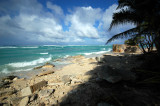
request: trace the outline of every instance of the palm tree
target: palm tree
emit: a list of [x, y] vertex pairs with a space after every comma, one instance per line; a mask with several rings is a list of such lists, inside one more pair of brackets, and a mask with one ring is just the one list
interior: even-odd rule
[[155, 45], [157, 49], [159, 56], [160, 56], [160, 20], [160, 1], [158, 0], [119, 0], [118, 2], [119, 4], [117, 8], [118, 9], [120, 9], [120, 11], [116, 13], [113, 14], [113, 19], [109, 29], [110, 30], [115, 26], [121, 24], [132, 23], [136, 25], [136, 27], [128, 30], [119, 34], [115, 35], [106, 42], [108, 43], [118, 38], [130, 37], [143, 36], [151, 36], [152, 39], [153, 37], [153, 42]]

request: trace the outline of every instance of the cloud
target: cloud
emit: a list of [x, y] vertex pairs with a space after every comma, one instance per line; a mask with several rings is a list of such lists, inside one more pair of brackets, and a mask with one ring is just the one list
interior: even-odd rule
[[0, 31], [0, 44], [19, 44], [23, 43], [28, 44], [39, 44], [43, 43], [48, 44], [46, 43], [63, 44], [81, 43], [88, 44], [95, 44], [95, 42], [100, 42], [98, 43], [104, 44], [111, 36], [129, 28], [133, 27], [133, 26], [129, 24], [125, 27], [121, 27], [113, 28], [113, 30], [109, 32], [107, 31], [112, 20], [112, 15], [115, 10], [117, 6], [116, 4], [111, 5], [110, 7], [105, 10], [105, 11], [100, 8], [94, 8], [90, 6], [86, 7], [76, 7], [67, 13], [64, 13], [62, 8], [59, 6], [51, 2], [46, 2], [46, 7], [41, 4], [36, 0], [1, 0], [0, 3], [0, 26], [1, 24]]
[[75, 10], [70, 13], [72, 14], [67, 15], [66, 18], [66, 25], [70, 25], [68, 26], [69, 28], [69, 33], [73, 36], [77, 36], [82, 38], [86, 37], [91, 38], [99, 38], [99, 36], [97, 28], [94, 26], [97, 20], [98, 21], [101, 17], [101, 9], [99, 8], [95, 8], [95, 9], [90, 6], [88, 7], [79, 7], [75, 8]]
[[58, 15], [63, 16], [64, 14], [62, 8], [60, 6], [50, 3], [52, 2], [47, 2], [47, 8], [49, 8], [50, 9]]

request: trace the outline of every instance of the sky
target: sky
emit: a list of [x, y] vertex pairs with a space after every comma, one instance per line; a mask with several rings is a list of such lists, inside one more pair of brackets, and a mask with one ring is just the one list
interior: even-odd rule
[[[115, 27], [110, 31], [108, 31], [112, 18], [113, 13], [117, 12], [116, 8], [118, 4], [116, 0], [0, 0], [0, 45], [104, 45], [108, 39], [114, 35], [126, 30], [135, 27], [131, 24], [123, 25], [119, 25]], [[125, 40], [118, 39], [110, 44], [117, 43], [123, 43]]]

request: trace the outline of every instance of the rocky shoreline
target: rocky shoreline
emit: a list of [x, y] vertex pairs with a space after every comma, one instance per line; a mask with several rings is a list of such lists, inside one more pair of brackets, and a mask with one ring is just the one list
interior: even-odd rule
[[[39, 74], [28, 79], [23, 78], [19, 78], [15, 76], [10, 76], [3, 78], [0, 84], [0, 105], [5, 106], [60, 106], [89, 106], [107, 106], [120, 105], [121, 103], [119, 99], [126, 99], [132, 97], [136, 92], [136, 96], [140, 98], [142, 96], [139, 90], [135, 91], [136, 90], [130, 88], [127, 84], [122, 82], [129, 82], [131, 83], [135, 81], [137, 77], [135, 73], [131, 71], [131, 70], [141, 66], [143, 64], [143, 60], [141, 61], [135, 61], [139, 58], [139, 54], [123, 54], [113, 53], [111, 54], [107, 54], [100, 57], [92, 58], [86, 58], [80, 55], [72, 57], [71, 62], [73, 63], [63, 67], [62, 69], [58, 70], [55, 69], [54, 65], [47, 63], [45, 66], [35, 67], [44, 71]], [[121, 89], [125, 90], [123, 93], [128, 95], [121, 98], [118, 97], [122, 94]], [[113, 98], [116, 101], [113, 105], [113, 101], [112, 103]], [[125, 105], [129, 105], [127, 101]], [[121, 92], [121, 93], [116, 94], [116, 92]], [[120, 86], [120, 83], [124, 86]], [[107, 100], [111, 98], [111, 101]], [[116, 87], [120, 87], [117, 89]], [[139, 104], [142, 102], [138, 102]]]

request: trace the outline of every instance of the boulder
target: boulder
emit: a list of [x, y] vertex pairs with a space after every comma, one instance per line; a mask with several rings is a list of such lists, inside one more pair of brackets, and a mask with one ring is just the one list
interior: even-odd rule
[[126, 45], [122, 44], [113, 44], [113, 52], [124, 53], [125, 48], [126, 50]]
[[38, 90], [42, 87], [47, 85], [47, 82], [46, 81], [42, 81], [40, 82], [35, 84], [31, 86], [25, 88], [21, 90], [21, 94], [22, 96], [26, 96], [30, 95], [37, 90]]
[[12, 80], [18, 76], [7, 76], [1, 79], [4, 80], [8, 79]]
[[21, 90], [21, 96], [27, 96], [32, 94], [33, 92], [31, 87], [27, 87]]
[[15, 81], [19, 78], [17, 77], [16, 77], [12, 80]]
[[26, 97], [24, 98], [20, 101], [19, 106], [27, 106], [27, 105], [29, 101], [29, 97]]
[[35, 69], [45, 68], [43, 69], [47, 68], [54, 68], [56, 66], [53, 64], [51, 64], [47, 62], [45, 65], [40, 66], [33, 68]]
[[49, 71], [45, 71], [39, 74], [38, 76], [48, 75], [49, 74], [54, 73], [54, 70], [47, 70]]
[[71, 75], [64, 75], [63, 77], [62, 75], [62, 80], [64, 83], [65, 84], [69, 83], [70, 85], [71, 81], [71, 77], [70, 79]]
[[47, 81], [43, 81], [39, 82], [31, 86], [33, 92], [35, 92], [37, 90], [41, 89], [42, 87], [47, 85]]
[[38, 94], [40, 98], [42, 98], [50, 96], [55, 90], [53, 89], [49, 89], [45, 90], [41, 90]]
[[95, 58], [98, 63], [105, 63], [103, 55], [102, 57], [97, 57]]

